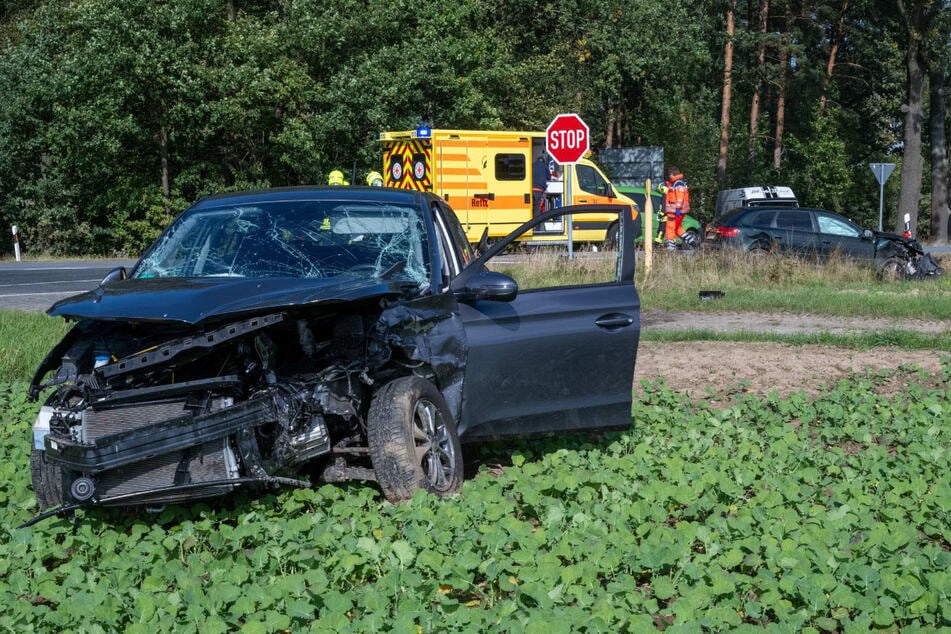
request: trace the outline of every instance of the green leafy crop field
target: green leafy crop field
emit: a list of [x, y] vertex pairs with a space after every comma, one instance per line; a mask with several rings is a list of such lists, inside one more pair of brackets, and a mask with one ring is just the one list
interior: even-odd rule
[[217, 506], [170, 507], [153, 514], [95, 510], [17, 530], [36, 510], [27, 470], [31, 423], [38, 406], [24, 401], [25, 384], [1, 384], [0, 501], [5, 508], [0, 534], [0, 628], [7, 631], [240, 632], [302, 631], [355, 632], [606, 632], [760, 630], [835, 632], [951, 628], [951, 364], [941, 374], [919, 376], [897, 395], [886, 374], [855, 375], [817, 398], [748, 395], [720, 410], [656, 384], [637, 389], [631, 430], [598, 437], [571, 437], [469, 450], [469, 457], [483, 465], [457, 498], [443, 500], [420, 493], [410, 503], [389, 506], [373, 486], [359, 484], [277, 492], [259, 499], [241, 494]]

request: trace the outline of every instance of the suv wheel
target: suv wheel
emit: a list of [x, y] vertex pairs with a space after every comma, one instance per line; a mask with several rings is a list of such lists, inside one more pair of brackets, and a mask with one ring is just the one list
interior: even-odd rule
[[463, 474], [462, 452], [453, 418], [443, 396], [433, 384], [421, 378], [413, 376], [393, 380], [378, 391], [371, 404], [367, 424], [368, 442], [372, 464], [379, 484], [387, 500], [394, 502], [410, 498], [416, 490], [421, 488], [439, 495], [455, 494], [461, 489]]

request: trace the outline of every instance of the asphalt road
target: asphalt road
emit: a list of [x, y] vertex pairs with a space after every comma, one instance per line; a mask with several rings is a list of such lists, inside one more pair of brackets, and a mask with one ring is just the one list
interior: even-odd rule
[[[119, 266], [130, 268], [135, 264], [135, 260], [79, 260], [50, 262], [44, 261], [14, 262], [0, 262], [0, 308], [15, 309], [38, 312], [44, 311], [57, 301], [75, 294], [94, 289], [108, 272]], [[926, 246], [925, 251], [941, 256], [951, 252], [951, 246]]]
[[44, 311], [57, 301], [78, 293], [94, 289], [109, 271], [119, 266], [125, 266], [129, 268], [134, 264], [133, 260], [97, 260], [93, 261], [23, 262], [0, 262], [0, 308], [16, 309], [37, 312]]

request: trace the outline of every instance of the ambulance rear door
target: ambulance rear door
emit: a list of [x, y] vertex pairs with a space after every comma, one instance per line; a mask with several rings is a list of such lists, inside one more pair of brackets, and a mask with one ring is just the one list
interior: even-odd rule
[[384, 186], [408, 189], [424, 192], [433, 191], [432, 156], [432, 144], [430, 140], [413, 138], [407, 136], [385, 141], [384, 162]]
[[480, 135], [463, 135], [447, 132], [436, 137], [433, 161], [434, 178], [437, 184], [436, 193], [451, 206], [465, 229], [470, 242], [477, 242], [480, 238], [487, 221], [488, 204], [492, 196], [485, 170], [488, 159], [488, 139]]
[[532, 139], [527, 136], [513, 136], [489, 137], [488, 144], [488, 159], [484, 166], [490, 187], [487, 207], [490, 236], [499, 237], [507, 235], [521, 224], [531, 219], [533, 206], [532, 189], [532, 164], [533, 156]]

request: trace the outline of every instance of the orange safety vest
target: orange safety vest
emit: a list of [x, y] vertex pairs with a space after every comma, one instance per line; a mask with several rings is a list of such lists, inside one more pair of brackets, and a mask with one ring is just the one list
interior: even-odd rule
[[675, 217], [678, 211], [682, 216], [690, 213], [689, 191], [686, 180], [682, 174], [675, 174], [667, 183], [667, 191], [665, 197], [665, 212], [670, 217]]

